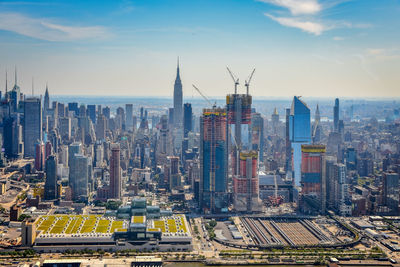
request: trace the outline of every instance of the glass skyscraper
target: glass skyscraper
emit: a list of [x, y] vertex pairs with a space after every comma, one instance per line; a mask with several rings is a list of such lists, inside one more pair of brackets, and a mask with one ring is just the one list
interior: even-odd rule
[[311, 131], [310, 110], [306, 104], [300, 98], [295, 96], [292, 103], [290, 112], [289, 121], [289, 140], [290, 140], [293, 153], [292, 160], [293, 158], [293, 169], [295, 186], [300, 186], [301, 170], [301, 157], [302, 159], [301, 145], [311, 143]]

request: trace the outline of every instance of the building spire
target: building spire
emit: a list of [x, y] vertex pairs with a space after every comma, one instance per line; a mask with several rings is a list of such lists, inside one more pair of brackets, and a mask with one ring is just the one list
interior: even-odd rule
[[7, 72], [7, 68], [6, 71], [6, 77], [5, 92], [5, 97], [7, 97], [8, 87], [8, 83]]
[[179, 55], [177, 58], [177, 71], [176, 82], [175, 80], [176, 84], [178, 81], [180, 84], [181, 79], [180, 78], [179, 60]]
[[15, 87], [17, 84], [17, 68], [15, 64]]

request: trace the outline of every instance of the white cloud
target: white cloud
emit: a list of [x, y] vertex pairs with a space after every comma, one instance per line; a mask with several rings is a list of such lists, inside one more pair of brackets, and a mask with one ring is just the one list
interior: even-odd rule
[[314, 14], [319, 13], [322, 9], [322, 7], [320, 3], [318, 3], [318, 0], [258, 0], [265, 3], [268, 3], [279, 6], [289, 9], [292, 14], [295, 15]]
[[318, 35], [322, 34], [325, 30], [328, 30], [328, 28], [322, 24], [317, 22], [309, 21], [294, 17], [276, 17], [270, 14], [266, 13], [264, 15], [284, 26], [296, 28], [303, 30], [305, 32], [312, 33], [310, 34]]
[[333, 39], [335, 41], [343, 41], [344, 39], [344, 37], [338, 36], [334, 36]]
[[26, 36], [42, 40], [59, 42], [64, 41], [73, 41], [87, 39], [93, 39], [104, 38], [109, 35], [105, 28], [100, 26], [89, 26], [85, 27], [73, 26], [67, 26], [54, 23], [48, 20], [29, 17], [18, 13], [0, 13], [0, 30], [10, 31]]

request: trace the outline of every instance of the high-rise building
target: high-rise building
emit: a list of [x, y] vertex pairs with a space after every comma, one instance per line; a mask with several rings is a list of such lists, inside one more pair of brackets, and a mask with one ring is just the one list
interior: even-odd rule
[[14, 113], [15, 112], [17, 111], [19, 107], [20, 97], [21, 93], [20, 92], [20, 88], [17, 84], [17, 71], [15, 68], [15, 83], [13, 88], [10, 92], [10, 99], [11, 109]]
[[89, 161], [88, 157], [81, 154], [74, 154], [71, 160], [70, 167], [70, 175], [69, 182], [72, 192], [72, 196], [73, 200], [86, 200], [88, 196], [89, 169], [88, 167]]
[[13, 159], [18, 157], [20, 150], [20, 144], [22, 140], [21, 129], [21, 127], [19, 121], [19, 114], [13, 114], [15, 115], [6, 116], [3, 120], [3, 144], [5, 156], [10, 159]]
[[397, 173], [384, 173], [383, 176], [384, 198], [384, 202], [388, 208], [388, 213], [391, 215], [399, 215], [400, 213], [400, 201], [399, 197], [400, 193], [400, 185], [399, 174]]
[[233, 181], [233, 195], [234, 207], [236, 211], [245, 211], [250, 212], [258, 210], [261, 208], [259, 197], [258, 178], [258, 155], [259, 151], [252, 150], [252, 144], [250, 136], [251, 118], [251, 112], [252, 96], [248, 94], [237, 94], [235, 90], [235, 94], [230, 94], [226, 97], [227, 111], [227, 117], [228, 129], [227, 134], [230, 141], [229, 143], [229, 151], [232, 160], [230, 164]]
[[128, 130], [132, 130], [133, 128], [133, 104], [126, 104], [125, 107], [126, 114], [126, 118], [125, 122], [126, 124], [126, 129]]
[[182, 127], [183, 111], [183, 98], [182, 85], [180, 77], [179, 63], [179, 59], [178, 61], [177, 70], [177, 75], [175, 81], [174, 88], [174, 92], [173, 105], [174, 107], [173, 112], [174, 116], [173, 122], [176, 127]]
[[79, 142], [75, 142], [71, 144], [70, 144], [68, 148], [68, 167], [71, 168], [72, 168], [72, 160], [75, 154], [82, 154], [82, 144]]
[[293, 163], [294, 181], [295, 186], [300, 186], [301, 169], [302, 157], [301, 146], [305, 144], [310, 144], [311, 140], [310, 117], [310, 110], [306, 104], [299, 97], [295, 96], [292, 103], [290, 111], [289, 122], [289, 137], [293, 153], [292, 159]]
[[74, 116], [78, 116], [79, 114], [79, 110], [78, 103], [74, 102], [70, 103], [68, 103], [68, 110], [74, 112]]
[[227, 189], [228, 171], [228, 167], [227, 124], [226, 109], [213, 107], [212, 109], [204, 109], [203, 114], [200, 119], [200, 202], [200, 206], [203, 212], [210, 213], [208, 212], [214, 213], [223, 211], [227, 211], [228, 203]]
[[35, 144], [35, 169], [38, 171], [42, 171], [45, 161], [45, 147], [43, 142], [41, 141]]
[[34, 97], [25, 99], [24, 104], [24, 153], [24, 157], [35, 157], [35, 143], [42, 141], [42, 118], [41, 99]]
[[290, 134], [290, 109], [286, 109], [285, 120], [285, 169], [287, 178], [292, 178], [293, 167], [292, 162], [292, 148]]
[[321, 133], [322, 129], [320, 123], [320, 113], [318, 103], [317, 105], [315, 115], [314, 122], [312, 130], [312, 135], [313, 143], [317, 143], [320, 142], [321, 138]]
[[59, 133], [62, 139], [66, 141], [70, 140], [71, 136], [71, 118], [69, 117], [61, 117], [63, 118], [59, 118]]
[[192, 109], [192, 105], [189, 103], [185, 103], [184, 106], [184, 126], [183, 124], [184, 132], [184, 137], [188, 137], [187, 136], [190, 131], [192, 131], [192, 116], [193, 118]]
[[96, 105], [87, 105], [87, 115], [91, 120], [94, 125], [96, 122]]
[[168, 131], [169, 133], [168, 124], [168, 120], [167, 115], [163, 115], [161, 118], [160, 122], [161, 126], [160, 133], [160, 150], [159, 152], [163, 154], [167, 154], [169, 152], [168, 149]]
[[279, 112], [278, 114], [277, 108], [274, 108], [274, 111], [272, 115], [271, 114], [272, 130], [273, 134], [278, 134], [279, 117]]
[[324, 214], [326, 210], [326, 176], [325, 153], [326, 149], [324, 145], [301, 145], [302, 154], [301, 175], [301, 182], [302, 188], [301, 193], [303, 202], [300, 206], [303, 212], [312, 213], [317, 213]]
[[52, 200], [57, 198], [57, 159], [55, 155], [50, 155], [47, 159], [45, 163], [46, 180], [45, 181], [44, 199], [47, 200]]
[[251, 126], [251, 139], [252, 147], [251, 149], [259, 152], [259, 158], [260, 162], [263, 162], [264, 160], [264, 120], [260, 113], [252, 113]]
[[337, 97], [335, 100], [335, 104], [333, 109], [334, 121], [334, 131], [337, 132], [339, 131], [339, 119], [340, 121], [339, 115], [340, 111], [339, 104], [339, 100]]
[[115, 199], [120, 199], [121, 197], [121, 185], [122, 187], [121, 180], [120, 158], [120, 148], [119, 144], [112, 144], [111, 147], [110, 169], [110, 192], [109, 197]]
[[50, 100], [49, 96], [48, 87], [46, 83], [46, 88], [45, 93], [43, 107], [43, 114], [45, 118], [48, 114], [48, 111], [50, 107]]
[[98, 118], [96, 126], [96, 139], [99, 140], [104, 140], [106, 136], [106, 123], [107, 123], [106, 119], [104, 115], [100, 115]]

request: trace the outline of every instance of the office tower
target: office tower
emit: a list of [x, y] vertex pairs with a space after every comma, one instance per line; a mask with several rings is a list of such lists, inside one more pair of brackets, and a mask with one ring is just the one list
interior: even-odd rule
[[320, 113], [318, 103], [317, 105], [315, 115], [314, 122], [312, 130], [312, 135], [313, 143], [317, 143], [321, 141], [321, 133], [322, 129], [320, 123]]
[[107, 106], [102, 109], [102, 114], [107, 118], [105, 119], [110, 119], [110, 113], [111, 115], [110, 107]]
[[228, 171], [228, 162], [227, 124], [226, 109], [213, 107], [212, 109], [204, 109], [203, 114], [200, 118], [200, 207], [203, 212], [208, 213], [217, 213], [227, 211], [228, 203], [227, 189]]
[[400, 204], [399, 197], [400, 191], [399, 174], [397, 173], [384, 173], [383, 176], [384, 198], [384, 202], [386, 205], [388, 209], [389, 214], [392, 215], [399, 215], [400, 213]]
[[177, 70], [177, 74], [174, 86], [173, 110], [173, 122], [176, 128], [177, 127], [181, 127], [182, 123], [183, 113], [183, 98], [182, 85], [180, 77], [179, 66], [179, 59], [178, 61]]
[[96, 122], [96, 105], [87, 105], [87, 115], [91, 120], [94, 125]]
[[275, 136], [278, 132], [279, 120], [279, 115], [277, 109], [278, 108], [274, 108], [274, 111], [272, 115], [271, 114], [272, 130], [273, 134], [275, 134]]
[[41, 141], [35, 144], [35, 169], [38, 171], [42, 171], [45, 161], [45, 147], [43, 142]]
[[42, 141], [42, 120], [41, 99], [33, 97], [25, 99], [24, 104], [24, 131], [23, 129], [24, 135], [24, 157], [35, 157], [35, 143]]
[[294, 186], [300, 186], [301, 168], [302, 157], [301, 146], [305, 144], [310, 144], [311, 140], [310, 117], [310, 110], [306, 104], [300, 98], [295, 96], [292, 103], [290, 112], [289, 121], [289, 137], [292, 148], [293, 154], [292, 158], [293, 160], [294, 182]]
[[335, 100], [335, 104], [333, 109], [334, 117], [334, 131], [337, 132], [339, 131], [339, 118], [340, 120], [339, 115], [340, 111], [339, 106], [339, 100], [337, 97]]
[[64, 103], [57, 103], [58, 117], [64, 117], [66, 116], [65, 111], [65, 107]]
[[347, 174], [346, 165], [340, 163], [336, 163], [334, 166], [334, 171], [335, 177], [334, 175], [335, 184], [336, 184], [334, 192], [336, 193], [335, 199], [336, 209], [341, 216], [347, 216], [351, 215], [352, 210], [350, 194], [350, 186], [347, 178]]
[[47, 84], [46, 83], [46, 87], [44, 99], [43, 114], [45, 118], [48, 114], [48, 111], [50, 107], [50, 102], [48, 88]]
[[132, 121], [132, 128], [134, 132], [136, 131], [137, 127], [137, 117], [135, 116], [133, 116]]
[[20, 148], [22, 140], [21, 128], [22, 128], [19, 122], [19, 114], [13, 114], [15, 115], [10, 115], [5, 117], [3, 120], [3, 145], [5, 157], [12, 159], [18, 158], [21, 149]]
[[54, 155], [50, 155], [47, 159], [45, 163], [46, 180], [45, 181], [44, 199], [47, 200], [52, 200], [57, 198], [57, 157]]
[[69, 172], [70, 172], [69, 182], [72, 192], [72, 200], [86, 200], [88, 196], [89, 169], [88, 167], [89, 161], [88, 157], [81, 154], [74, 154], [71, 160]]
[[107, 125], [106, 119], [104, 115], [100, 115], [98, 118], [96, 126], [96, 139], [99, 140], [105, 140], [106, 134], [106, 123]]
[[115, 199], [120, 199], [121, 197], [121, 185], [122, 187], [121, 180], [120, 158], [120, 145], [118, 144], [112, 144], [111, 147], [110, 169], [110, 192], [109, 197]]
[[52, 153], [53, 155], [53, 150], [52, 143], [48, 140], [45, 145], [45, 149], [44, 147], [45, 153], [45, 159], [46, 161], [47, 157], [51, 155]]
[[169, 186], [169, 190], [172, 191], [174, 189], [176, 189], [181, 186], [181, 176], [179, 170], [179, 157], [172, 156], [168, 156], [170, 157], [167, 157], [169, 165], [168, 168], [169, 174], [168, 176], [169, 180], [168, 182]]
[[81, 154], [83, 153], [82, 148], [82, 144], [79, 142], [75, 142], [71, 144], [70, 144], [68, 148], [68, 164], [69, 168], [71, 168], [72, 160], [75, 154]]
[[15, 112], [17, 111], [19, 107], [20, 93], [20, 88], [17, 84], [17, 71], [15, 68], [15, 83], [13, 88], [9, 94], [10, 94], [10, 99], [11, 109], [14, 113]]
[[302, 145], [301, 148], [302, 153], [301, 176], [301, 184], [302, 188], [301, 192], [303, 204], [299, 206], [304, 212], [309, 213], [313, 213], [324, 214], [326, 210], [326, 176], [325, 153], [326, 149], [324, 145]]
[[69, 117], [61, 117], [63, 118], [59, 118], [59, 133], [62, 139], [62, 140], [66, 141], [70, 140], [71, 136], [71, 118]]
[[259, 152], [259, 157], [260, 163], [264, 161], [264, 132], [264, 120], [260, 113], [252, 113], [251, 126], [251, 139], [252, 147], [251, 149]]
[[184, 106], [184, 137], [187, 137], [188, 133], [188, 132], [192, 131], [192, 118], [193, 116], [192, 111], [192, 107], [190, 103], [185, 103]]
[[74, 116], [78, 116], [79, 114], [79, 110], [78, 103], [74, 102], [70, 103], [68, 103], [68, 107], [69, 111], [70, 111], [74, 112]]
[[126, 110], [126, 129], [128, 130], [132, 130], [133, 126], [133, 104], [126, 104], [125, 108]]
[[165, 154], [169, 153], [168, 152], [168, 135], [169, 131], [168, 126], [168, 120], [166, 115], [163, 115], [161, 118], [160, 123], [161, 121], [160, 138], [160, 153]]

